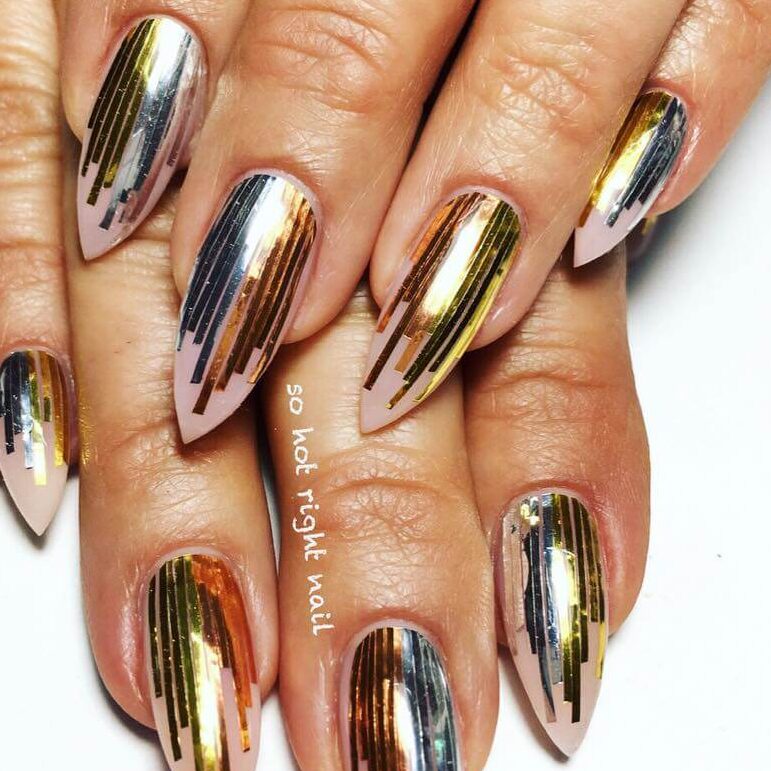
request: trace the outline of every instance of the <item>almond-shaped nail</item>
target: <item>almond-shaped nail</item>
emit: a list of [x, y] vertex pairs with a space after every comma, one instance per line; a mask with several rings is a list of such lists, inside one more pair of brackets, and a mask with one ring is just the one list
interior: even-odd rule
[[168, 17], [148, 17], [139, 21], [127, 31], [112, 61], [90, 115], [83, 145], [78, 186], [78, 218], [83, 257], [90, 259], [100, 256], [125, 239], [150, 213], [169, 182], [201, 121], [205, 91], [205, 66], [203, 49], [197, 38], [187, 27]]
[[625, 238], [646, 215], [662, 191], [675, 168], [683, 146], [687, 128], [687, 114], [683, 102], [672, 94], [662, 91], [644, 93], [635, 103], [614, 145], [604, 168], [597, 179], [592, 195], [575, 232], [574, 245], [574, 264], [578, 266], [586, 264], [604, 255]]
[[437, 214], [415, 250], [404, 262], [379, 321], [373, 340], [362, 394], [361, 425], [364, 432], [374, 431], [398, 419], [426, 399], [449, 374], [465, 352], [485, 319], [517, 255], [521, 240], [520, 217], [508, 203], [487, 192], [473, 191], [456, 196]]
[[595, 520], [578, 499], [560, 493], [545, 493], [512, 502], [502, 516], [496, 565], [497, 593], [510, 651], [524, 687], [540, 721], [556, 746], [566, 755], [572, 754], [583, 740], [598, 697], [602, 678], [608, 630], [607, 593], [604, 574], [602, 549]]
[[270, 174], [256, 174], [245, 179], [233, 189], [208, 234], [197, 258], [181, 311], [175, 368], [175, 398], [178, 419], [183, 440], [190, 442], [214, 429], [235, 411], [249, 394], [272, 360], [291, 324], [303, 295], [312, 264], [311, 257], [317, 229], [314, 213], [306, 195], [288, 179]]
[[70, 456], [71, 419], [70, 396], [65, 375], [56, 358], [45, 351], [28, 349], [13, 352], [0, 364], [0, 423], [2, 427], [3, 444], [0, 448], [0, 469], [6, 486], [20, 512], [36, 534], [42, 535], [52, 520], [61, 502], [67, 479]]
[[348, 682], [344, 683], [344, 703], [348, 704], [347, 723], [347, 747], [343, 750], [349, 755], [351, 771], [460, 771], [461, 765], [452, 697], [443, 663], [436, 649], [420, 632], [402, 626], [388, 626], [374, 629], [359, 643], [353, 656]]
[[260, 722], [260, 695], [249, 627], [243, 599], [236, 581], [222, 559], [207, 554], [187, 554], [174, 557], [162, 564], [150, 578], [147, 593], [146, 618], [146, 661], [155, 723], [168, 764], [175, 771], [253, 771], [257, 762]]

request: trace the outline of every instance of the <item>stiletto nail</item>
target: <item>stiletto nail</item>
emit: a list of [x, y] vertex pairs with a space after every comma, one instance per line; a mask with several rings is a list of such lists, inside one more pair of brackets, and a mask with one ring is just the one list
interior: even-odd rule
[[38, 535], [42, 535], [52, 520], [61, 501], [67, 479], [72, 425], [70, 421], [69, 393], [64, 373], [56, 359], [47, 352], [40, 350], [19, 350], [10, 354], [0, 366], [0, 420], [3, 432], [3, 445], [0, 449], [0, 467], [6, 486], [23, 517]]
[[438, 213], [412, 255], [405, 261], [379, 321], [372, 345], [367, 375], [363, 386], [361, 420], [363, 432], [373, 431], [395, 421], [428, 397], [449, 374], [467, 349], [487, 315], [518, 252], [521, 239], [520, 218], [510, 205], [489, 193], [469, 192], [457, 196]]
[[84, 139], [78, 188], [78, 218], [83, 255], [87, 260], [102, 255], [126, 238], [148, 215], [165, 189], [202, 118], [205, 71], [203, 48], [191, 31], [175, 20], [165, 17], [148, 17], [136, 23], [126, 34], [113, 60], [94, 105]]
[[243, 600], [236, 581], [221, 559], [206, 554], [186, 554], [167, 560], [150, 578], [146, 610], [147, 615], [146, 658], [153, 712], [161, 743], [169, 765], [175, 771], [253, 771], [257, 760], [260, 720], [260, 696], [249, 628]]
[[347, 735], [351, 771], [460, 771], [461, 767], [452, 699], [444, 667], [437, 651], [423, 635], [409, 628], [389, 626], [375, 629], [364, 638], [355, 651], [344, 703], [348, 704]]
[[571, 755], [583, 740], [598, 697], [603, 670], [608, 628], [607, 601], [602, 552], [594, 519], [577, 499], [559, 493], [545, 493], [513, 502], [503, 515], [496, 568], [498, 598], [511, 654], [534, 710], [551, 739], [564, 754]]
[[303, 192], [285, 178], [267, 174], [257, 174], [244, 180], [233, 189], [199, 252], [181, 311], [175, 370], [175, 400], [180, 428], [184, 442], [193, 441], [219, 425], [239, 407], [271, 362], [291, 324], [305, 289], [312, 264], [311, 255], [316, 235], [316, 220], [310, 204]]
[[576, 229], [574, 243], [574, 264], [578, 266], [588, 263], [605, 254], [625, 238], [644, 217], [654, 204], [674, 169], [684, 143], [687, 126], [686, 110], [682, 100], [662, 90], [643, 94], [634, 105], [615, 143], [604, 168], [597, 179], [591, 198]]

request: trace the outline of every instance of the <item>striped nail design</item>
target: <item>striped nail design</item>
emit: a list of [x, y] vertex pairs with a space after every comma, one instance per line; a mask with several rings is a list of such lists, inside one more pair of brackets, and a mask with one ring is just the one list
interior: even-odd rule
[[29, 349], [12, 352], [0, 365], [0, 420], [4, 439], [0, 454], [0, 468], [7, 488], [21, 513], [35, 532], [40, 536], [46, 530], [60, 504], [67, 478], [70, 455], [70, 437], [71, 429], [68, 387], [62, 370], [56, 359], [46, 351]]
[[467, 349], [487, 315], [517, 254], [521, 238], [520, 220], [513, 208], [493, 195], [482, 192], [470, 192], [458, 196], [445, 206], [435, 218], [414, 252], [405, 262], [379, 321], [372, 345], [367, 376], [363, 385], [361, 423], [365, 432], [376, 430], [396, 420], [427, 398], [449, 374]]
[[148, 589], [147, 610], [147, 665], [154, 717], [162, 746], [170, 767], [176, 771], [253, 771], [256, 765], [259, 737], [260, 697], [246, 612], [238, 586], [225, 564], [216, 557], [200, 554], [177, 556], [164, 563], [151, 578]]
[[602, 552], [594, 519], [577, 499], [559, 493], [548, 493], [513, 502], [502, 519], [497, 567], [498, 598], [511, 652], [525, 689], [540, 720], [550, 737], [563, 753], [570, 755], [576, 750], [585, 735], [600, 689], [608, 630], [605, 583]]
[[654, 91], [642, 95], [634, 105], [613, 147], [608, 160], [597, 180], [590, 200], [575, 231], [574, 252], [574, 264], [578, 266], [588, 263], [605, 254], [624, 239], [647, 214], [664, 188], [674, 169], [683, 147], [687, 128], [687, 115], [683, 102], [672, 94], [662, 91]]
[[257, 174], [242, 181], [232, 191], [199, 252], [181, 312], [175, 372], [175, 393], [178, 418], [184, 442], [193, 441], [219, 425], [239, 407], [271, 362], [290, 326], [302, 297], [312, 265], [311, 254], [316, 235], [316, 221], [311, 205], [303, 193], [287, 179], [267, 174]]
[[370, 632], [358, 646], [354, 654], [348, 690], [348, 737], [350, 748], [350, 769], [354, 771], [458, 771], [461, 767], [451, 694], [442, 661], [432, 644], [417, 631], [402, 627], [382, 627]]
[[83, 144], [78, 191], [78, 215], [83, 257], [90, 259], [104, 254], [127, 237], [149, 214], [166, 187], [202, 118], [205, 72], [203, 50], [197, 39], [187, 28], [171, 18], [150, 16], [136, 23], [126, 34], [113, 60], [92, 110]]

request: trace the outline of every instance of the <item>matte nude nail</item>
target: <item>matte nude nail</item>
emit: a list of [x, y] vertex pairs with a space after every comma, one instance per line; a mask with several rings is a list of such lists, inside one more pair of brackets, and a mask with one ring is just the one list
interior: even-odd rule
[[207, 554], [185, 554], [167, 560], [151, 577], [147, 592], [146, 619], [146, 662], [155, 723], [168, 764], [175, 771], [253, 771], [257, 760], [260, 724], [260, 695], [249, 627], [243, 599], [236, 582], [223, 560]]
[[198, 255], [181, 311], [175, 368], [175, 397], [178, 420], [184, 442], [193, 441], [218, 426], [239, 407], [268, 367], [290, 327], [302, 298], [312, 265], [311, 257], [316, 234], [316, 220], [310, 203], [303, 192], [289, 180], [272, 174], [256, 174], [245, 179], [233, 189], [210, 230]]
[[70, 458], [71, 416], [69, 391], [63, 370], [53, 355], [41, 350], [27, 349], [13, 352], [0, 364], [0, 423], [2, 427], [3, 444], [0, 448], [0, 469], [6, 486], [21, 514], [36, 533], [41, 536], [52, 520], [61, 502], [67, 479]]
[[344, 684], [344, 698], [347, 705], [347, 746], [344, 751], [350, 756], [350, 771], [459, 771], [461, 767], [452, 697], [441, 657], [431, 643], [419, 632], [401, 625], [376, 628], [359, 643], [354, 654], [348, 682]]
[[592, 195], [575, 232], [574, 247], [574, 264], [578, 267], [604, 255], [625, 238], [647, 214], [662, 191], [675, 168], [683, 146], [687, 128], [687, 115], [683, 102], [672, 94], [662, 91], [652, 91], [641, 96], [634, 105], [614, 145], [604, 168], [596, 181]]
[[496, 566], [497, 596], [512, 657], [536, 714], [551, 739], [564, 754], [571, 755], [583, 740], [599, 694], [603, 671], [608, 629], [607, 596], [602, 548], [594, 518], [578, 500], [565, 494], [548, 492], [512, 502], [501, 519]]
[[414, 251], [404, 262], [379, 321], [373, 340], [362, 394], [361, 425], [364, 432], [374, 431], [400, 418], [432, 394], [453, 369], [465, 352], [485, 319], [518, 253], [521, 240], [520, 218], [509, 204], [489, 192], [474, 191], [455, 196], [436, 216]]
[[125, 35], [112, 61], [92, 110], [84, 138], [78, 187], [78, 218], [83, 255], [87, 259], [97, 258], [125, 239], [150, 213], [169, 182], [202, 119], [205, 73], [204, 54], [200, 42], [187, 27], [168, 17], [147, 17], [134, 24]]

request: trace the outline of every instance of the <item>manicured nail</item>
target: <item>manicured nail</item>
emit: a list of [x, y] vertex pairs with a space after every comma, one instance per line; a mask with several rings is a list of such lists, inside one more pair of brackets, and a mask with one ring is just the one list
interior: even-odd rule
[[575, 233], [574, 246], [574, 266], [584, 265], [605, 254], [624, 239], [645, 216], [657, 199], [674, 169], [684, 143], [687, 126], [686, 110], [682, 100], [662, 90], [643, 94], [634, 105], [595, 184], [594, 190]]
[[46, 351], [29, 349], [12, 352], [0, 366], [0, 422], [2, 426], [4, 443], [0, 451], [0, 469], [7, 488], [20, 512], [36, 534], [42, 535], [52, 520], [61, 502], [67, 478], [70, 455], [71, 418], [68, 387], [63, 371], [56, 359]]
[[97, 258], [125, 239], [148, 215], [165, 189], [202, 118], [205, 72], [203, 48], [190, 30], [173, 19], [165, 17], [148, 17], [136, 23], [126, 34], [111, 64], [93, 108], [84, 139], [78, 188], [78, 218], [83, 255], [87, 259]]
[[445, 671], [439, 654], [423, 635], [409, 628], [389, 626], [375, 629], [362, 640], [354, 653], [345, 702], [348, 706], [347, 727], [351, 771], [460, 771], [461, 767], [452, 699]]
[[164, 563], [152, 576], [148, 587], [146, 657], [153, 712], [161, 743], [169, 765], [174, 771], [253, 771], [257, 760], [260, 722], [260, 696], [250, 634], [244, 603], [237, 583], [222, 560], [205, 554], [190, 554], [175, 557]]
[[501, 199], [484, 192], [469, 192], [455, 197], [436, 216], [414, 252], [404, 263], [381, 315], [373, 341], [362, 397], [361, 425], [364, 432], [374, 431], [396, 420], [426, 399], [449, 374], [467, 349], [487, 315], [519, 250], [521, 235], [520, 219], [514, 209]]
[[270, 364], [289, 328], [303, 295], [312, 264], [311, 255], [316, 235], [316, 220], [310, 204], [303, 192], [285, 178], [267, 174], [257, 174], [242, 181], [233, 189], [199, 252], [181, 311], [175, 370], [175, 396], [178, 419], [184, 442], [190, 442], [207, 433], [220, 424], [240, 406]]
[[608, 628], [607, 601], [602, 552], [594, 519], [579, 501], [564, 494], [546, 493], [513, 502], [502, 517], [497, 566], [497, 593], [511, 654], [534, 710], [551, 739], [564, 754], [571, 755], [583, 740], [598, 697], [603, 670]]

